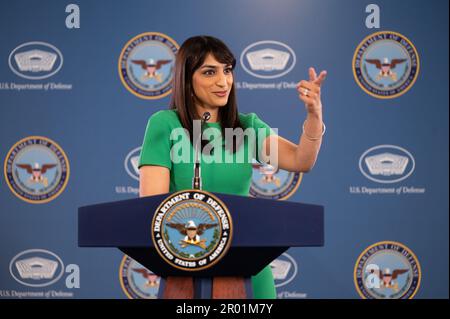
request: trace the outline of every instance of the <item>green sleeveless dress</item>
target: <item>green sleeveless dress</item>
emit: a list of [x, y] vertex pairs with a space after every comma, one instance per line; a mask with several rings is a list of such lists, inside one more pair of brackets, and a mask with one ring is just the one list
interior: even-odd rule
[[[193, 166], [194, 150], [186, 135], [182, 130], [182, 126], [176, 110], [163, 110], [153, 114], [148, 121], [141, 152], [139, 163], [139, 167], [146, 165], [164, 166], [170, 170], [170, 192], [174, 192], [192, 188]], [[223, 143], [217, 145], [222, 145], [221, 152], [215, 151], [211, 154], [201, 154], [201, 164], [202, 189], [206, 191], [236, 195], [249, 196], [249, 192], [253, 170], [251, 158], [258, 160], [258, 152], [261, 148], [264, 138], [275, 132], [254, 113], [245, 114], [239, 113], [240, 120], [244, 129], [249, 127], [255, 129], [256, 143], [252, 143], [245, 139], [243, 145], [233, 155], [225, 149]], [[253, 293], [255, 299], [276, 299], [276, 293], [273, 276], [270, 268], [268, 265], [258, 274], [252, 278]], [[209, 141], [217, 139], [218, 143], [222, 142], [220, 131], [220, 123], [212, 123], [206, 122], [204, 129], [204, 134], [210, 133], [208, 137]], [[182, 160], [174, 155], [187, 156]], [[222, 161], [216, 161], [222, 157]]]

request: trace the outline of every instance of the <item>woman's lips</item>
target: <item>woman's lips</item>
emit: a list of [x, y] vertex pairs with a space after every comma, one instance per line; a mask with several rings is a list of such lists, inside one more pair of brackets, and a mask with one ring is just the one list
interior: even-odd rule
[[212, 93], [220, 97], [224, 97], [226, 96], [228, 92], [226, 91], [217, 91], [219, 92], [214, 92]]

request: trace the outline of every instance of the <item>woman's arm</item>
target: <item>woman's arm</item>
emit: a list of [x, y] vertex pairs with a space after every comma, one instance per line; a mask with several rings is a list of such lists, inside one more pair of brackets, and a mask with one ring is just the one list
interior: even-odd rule
[[[278, 163], [272, 163], [282, 169], [293, 172], [307, 172], [311, 170], [315, 163], [321, 146], [323, 125], [322, 118], [322, 105], [320, 95], [320, 87], [326, 76], [326, 71], [322, 71], [318, 77], [313, 67], [309, 71], [309, 81], [301, 80], [296, 87], [299, 93], [299, 97], [305, 104], [307, 112], [307, 118], [298, 145], [295, 144], [280, 136], [273, 135], [266, 138], [263, 145], [263, 160], [267, 162], [270, 158], [264, 154], [270, 154], [270, 145], [277, 145], [278, 151]], [[302, 131], [302, 122], [299, 126]]]
[[170, 184], [170, 170], [166, 167], [161, 166], [157, 166], [145, 165], [139, 169], [140, 173], [139, 188], [139, 196], [141, 197], [154, 195], [168, 193]]

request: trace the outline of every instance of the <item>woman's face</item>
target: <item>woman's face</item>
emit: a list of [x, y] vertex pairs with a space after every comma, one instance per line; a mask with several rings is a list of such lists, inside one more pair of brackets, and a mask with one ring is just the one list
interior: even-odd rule
[[230, 65], [223, 64], [217, 61], [212, 54], [208, 54], [205, 59], [204, 63], [194, 72], [192, 81], [193, 83], [193, 88], [196, 98], [196, 104], [205, 108], [212, 108], [224, 106], [227, 104], [229, 94], [233, 84], [233, 79], [232, 66]]

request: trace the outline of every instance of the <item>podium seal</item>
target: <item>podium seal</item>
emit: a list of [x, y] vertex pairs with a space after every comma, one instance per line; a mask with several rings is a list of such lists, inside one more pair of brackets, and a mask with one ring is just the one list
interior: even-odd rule
[[231, 244], [233, 227], [231, 216], [226, 206], [214, 194], [199, 190], [185, 190], [172, 194], [163, 201], [155, 212], [151, 226], [152, 240], [157, 251], [162, 258], [173, 267], [187, 271], [199, 271], [210, 267], [217, 263], [227, 252]]

